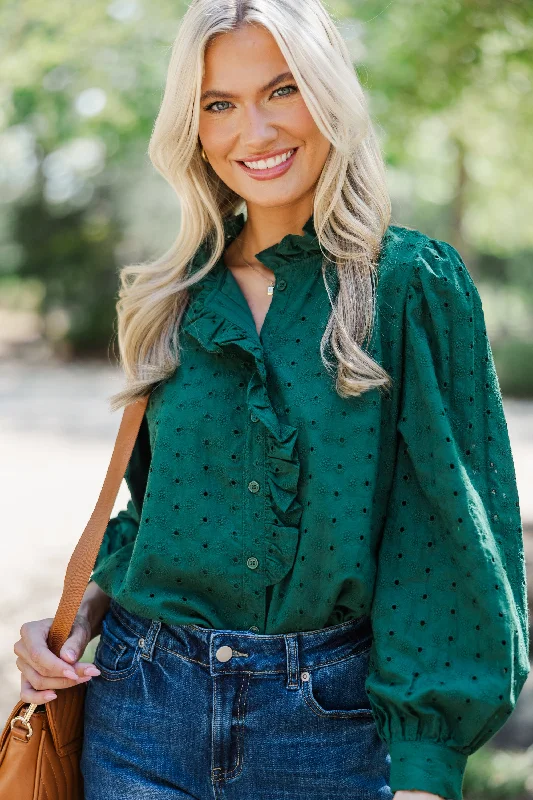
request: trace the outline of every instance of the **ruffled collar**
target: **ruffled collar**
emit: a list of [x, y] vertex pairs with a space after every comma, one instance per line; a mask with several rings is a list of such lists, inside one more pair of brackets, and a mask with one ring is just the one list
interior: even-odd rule
[[[275, 272], [278, 268], [316, 256], [321, 255], [319, 243], [314, 224], [314, 217], [312, 213], [303, 227], [303, 234], [287, 234], [278, 242], [255, 254], [255, 258]], [[233, 240], [241, 231], [245, 222], [244, 213], [242, 212], [235, 216], [227, 218], [224, 223], [227, 243]]]
[[[303, 227], [303, 234], [287, 234], [278, 242], [255, 254], [255, 258], [277, 274], [288, 270], [294, 265], [300, 265], [302, 261], [306, 262], [306, 270], [313, 263], [319, 268], [322, 262], [322, 253], [314, 224], [314, 217], [312, 213]], [[240, 234], [246, 221], [244, 211], [236, 215], [232, 214], [223, 219], [225, 242], [225, 248]], [[206, 263], [209, 252], [209, 244], [207, 238], [200, 246], [191, 264], [193, 272], [200, 268]], [[214, 274], [226, 268], [222, 256], [210, 272]]]

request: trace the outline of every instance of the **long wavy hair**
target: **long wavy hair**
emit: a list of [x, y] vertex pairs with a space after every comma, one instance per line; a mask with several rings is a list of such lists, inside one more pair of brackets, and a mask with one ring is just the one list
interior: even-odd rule
[[[332, 310], [320, 344], [321, 359], [334, 378], [336, 390], [341, 397], [357, 396], [375, 387], [389, 387], [391, 380], [387, 372], [360, 346], [372, 332], [375, 311], [376, 267], [382, 240], [391, 219], [391, 205], [386, 183], [384, 162], [363, 94], [346, 45], [336, 25], [319, 0], [192, 0], [183, 18], [172, 51], [163, 99], [154, 126], [148, 150], [152, 163], [178, 194], [181, 210], [181, 226], [173, 245], [158, 260], [121, 267], [117, 306], [117, 329], [121, 365], [126, 375], [126, 387], [109, 399], [113, 411], [147, 394], [155, 385], [169, 377], [180, 364], [179, 326], [188, 301], [188, 287], [205, 276], [221, 257], [225, 246], [223, 217], [246, 209], [245, 201], [221, 180], [210, 165], [202, 159], [198, 131], [205, 48], [212, 37], [249, 23], [262, 25], [273, 35], [292, 73], [312, 117], [332, 145], [314, 192], [313, 220], [324, 259], [323, 272]], [[206, 237], [213, 245], [205, 264], [191, 275], [187, 266]], [[327, 261], [335, 263], [339, 290], [333, 300], [324, 269]], [[336, 363], [332, 363], [325, 354], [328, 341]]]

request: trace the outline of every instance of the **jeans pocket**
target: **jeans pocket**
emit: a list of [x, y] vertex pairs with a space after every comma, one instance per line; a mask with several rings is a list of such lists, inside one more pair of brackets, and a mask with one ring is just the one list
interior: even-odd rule
[[357, 654], [308, 669], [301, 673], [302, 696], [305, 703], [310, 710], [319, 717], [340, 718], [349, 718], [365, 720], [373, 720], [374, 716], [368, 695], [365, 689], [365, 681], [368, 673], [370, 646]]
[[101, 672], [100, 677], [106, 680], [115, 681], [125, 679], [134, 673], [140, 662], [140, 648], [137, 635], [130, 629], [114, 611], [111, 607], [103, 618], [99, 643], [95, 651], [94, 662]]

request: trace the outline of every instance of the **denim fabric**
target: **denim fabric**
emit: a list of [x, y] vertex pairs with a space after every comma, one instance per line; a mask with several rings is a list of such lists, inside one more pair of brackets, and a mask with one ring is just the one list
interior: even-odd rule
[[85, 786], [85, 800], [177, 800], [183, 798], [218, 800], [391, 800], [393, 794], [389, 786], [390, 754], [378, 734], [365, 686], [372, 635], [369, 618], [365, 616], [316, 631], [269, 635], [239, 630], [219, 630], [187, 624], [173, 626], [135, 615], [112, 600], [104, 621], [94, 661], [102, 672], [87, 684], [84, 736], [81, 765]]

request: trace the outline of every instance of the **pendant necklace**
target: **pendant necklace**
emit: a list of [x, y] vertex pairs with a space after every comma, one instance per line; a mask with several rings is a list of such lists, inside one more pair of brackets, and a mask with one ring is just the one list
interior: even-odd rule
[[259, 269], [253, 265], [246, 261], [243, 255], [242, 250], [240, 243], [237, 238], [237, 242], [240, 252], [241, 252], [241, 256], [246, 265], [253, 269], [260, 274], [262, 278], [268, 282], [267, 293], [269, 296], [273, 295], [274, 290], [276, 281], [265, 277]]

